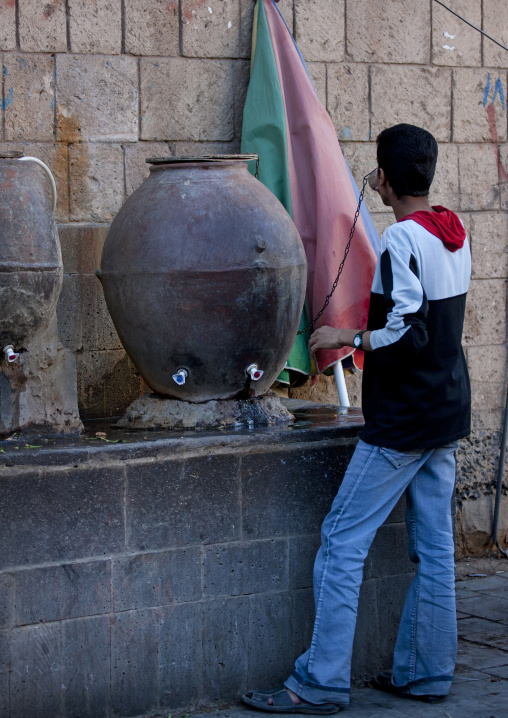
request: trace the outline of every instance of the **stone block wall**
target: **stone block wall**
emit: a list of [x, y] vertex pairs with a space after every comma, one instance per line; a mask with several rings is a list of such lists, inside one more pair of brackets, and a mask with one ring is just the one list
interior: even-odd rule
[[[345, 422], [337, 421], [243, 434], [185, 437], [124, 437], [124, 443], [110, 444], [85, 439], [70, 446], [47, 446], [36, 451], [12, 443], [0, 456], [0, 718], [98, 718], [163, 715], [233, 703], [249, 688], [276, 685], [290, 673], [295, 658], [308, 648], [313, 622], [312, 566], [319, 541], [319, 527], [335, 495], [354, 447], [362, 419], [358, 412]], [[379, 531], [365, 563], [365, 580], [361, 590], [353, 664], [354, 682], [389, 667], [404, 597], [416, 567], [408, 561], [403, 499]]]
[[[124, 354], [107, 314], [98, 280], [94, 276], [107, 227], [123, 202], [147, 175], [146, 156], [239, 151], [243, 104], [248, 82], [253, 0], [0, 0], [0, 56], [2, 67], [0, 149], [21, 148], [47, 162], [55, 174], [59, 195], [57, 215], [64, 253], [65, 284], [59, 307], [60, 332], [77, 356], [80, 406], [83, 418], [118, 415], [145, 388]], [[472, 379], [474, 434], [461, 449], [459, 499], [473, 508], [490, 499], [496, 470], [506, 382], [506, 282], [508, 275], [508, 53], [431, 0], [281, 0], [279, 6], [307, 62], [319, 95], [332, 118], [345, 155], [358, 183], [375, 165], [375, 137], [383, 127], [402, 121], [422, 125], [435, 134], [441, 149], [432, 199], [459, 212], [469, 233], [473, 254], [473, 280], [469, 297], [464, 341]], [[508, 5], [500, 0], [450, 0], [451, 8], [508, 46]], [[303, 387], [294, 396], [337, 401], [333, 382], [322, 379], [316, 388]], [[376, 195], [367, 194], [367, 203], [381, 232], [393, 219]], [[481, 519], [476, 543], [461, 539], [466, 551], [478, 550], [488, 537], [489, 529]], [[359, 395], [358, 376], [348, 379], [355, 401]]]

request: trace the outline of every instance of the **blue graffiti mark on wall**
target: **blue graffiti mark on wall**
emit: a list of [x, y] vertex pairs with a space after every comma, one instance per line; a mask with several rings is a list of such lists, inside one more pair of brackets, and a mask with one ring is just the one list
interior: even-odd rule
[[7, 97], [3, 100], [1, 102], [1, 109], [4, 110], [12, 103], [13, 99], [13, 89], [12, 87], [8, 90]]
[[493, 105], [498, 93], [500, 98], [502, 109], [504, 112], [506, 107], [505, 102], [504, 92], [500, 76], [498, 78], [495, 85], [493, 98], [492, 103]]
[[352, 136], [352, 131], [350, 127], [349, 126], [345, 126], [341, 132], [339, 136], [339, 140], [350, 140]]
[[[500, 100], [503, 113], [506, 109], [505, 95], [502, 82], [500, 77], [498, 77], [495, 83], [493, 96], [491, 102], [493, 105], [498, 95]], [[491, 86], [491, 76], [489, 72], [488, 74], [487, 81], [484, 92], [483, 101], [483, 107], [486, 107], [487, 104]]]

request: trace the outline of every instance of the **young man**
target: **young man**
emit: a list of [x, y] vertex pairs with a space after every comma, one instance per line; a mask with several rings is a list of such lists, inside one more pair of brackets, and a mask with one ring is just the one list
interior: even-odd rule
[[463, 225], [455, 214], [440, 206], [431, 207], [427, 198], [435, 170], [438, 150], [436, 141], [428, 131], [405, 123], [385, 130], [377, 137], [377, 189], [385, 205], [392, 207], [397, 222], [383, 233], [381, 252], [373, 282], [367, 331], [321, 327], [313, 333], [309, 345], [311, 350], [355, 346], [366, 351], [363, 381], [363, 408], [365, 426], [335, 501], [322, 526], [322, 544], [313, 567], [316, 616], [311, 646], [296, 662], [294, 672], [280, 689], [270, 692], [251, 691], [242, 698], [248, 705], [271, 712], [334, 713], [349, 702], [351, 660], [359, 591], [364, 561], [376, 532], [405, 491], [410, 557], [419, 567], [406, 598], [394, 653], [393, 671], [380, 674], [370, 683], [374, 688], [433, 703], [446, 699], [452, 681], [456, 654], [456, 624], [454, 582], [454, 547], [450, 506], [455, 480], [455, 454], [459, 439], [470, 433], [470, 387], [461, 338], [471, 265], [470, 254]]

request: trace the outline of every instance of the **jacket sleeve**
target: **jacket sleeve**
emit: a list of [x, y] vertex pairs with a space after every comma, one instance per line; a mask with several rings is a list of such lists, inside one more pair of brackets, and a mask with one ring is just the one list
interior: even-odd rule
[[384, 328], [373, 331], [370, 338], [371, 346], [380, 359], [385, 354], [386, 359], [399, 358], [409, 358], [419, 353], [428, 342], [427, 329], [428, 305], [427, 297], [420, 281], [418, 264], [409, 244], [399, 241], [388, 241], [386, 247], [379, 260], [377, 281], [381, 283], [387, 318], [386, 324]]

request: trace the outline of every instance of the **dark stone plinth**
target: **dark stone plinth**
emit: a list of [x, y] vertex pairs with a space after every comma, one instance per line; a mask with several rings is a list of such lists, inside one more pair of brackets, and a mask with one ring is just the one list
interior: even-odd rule
[[[81, 440], [0, 441], [0, 717], [103, 718], [159, 715], [234, 702], [248, 687], [275, 685], [288, 675], [295, 659], [309, 644], [313, 620], [312, 567], [321, 523], [338, 488], [363, 420], [357, 409], [341, 415], [332, 407], [309, 406], [299, 411], [292, 405], [297, 421], [291, 426], [221, 431], [134, 432], [90, 424]], [[360, 604], [353, 668], [355, 680], [389, 665], [403, 597], [414, 570], [406, 555], [403, 512], [399, 506], [381, 529], [367, 560]]]

